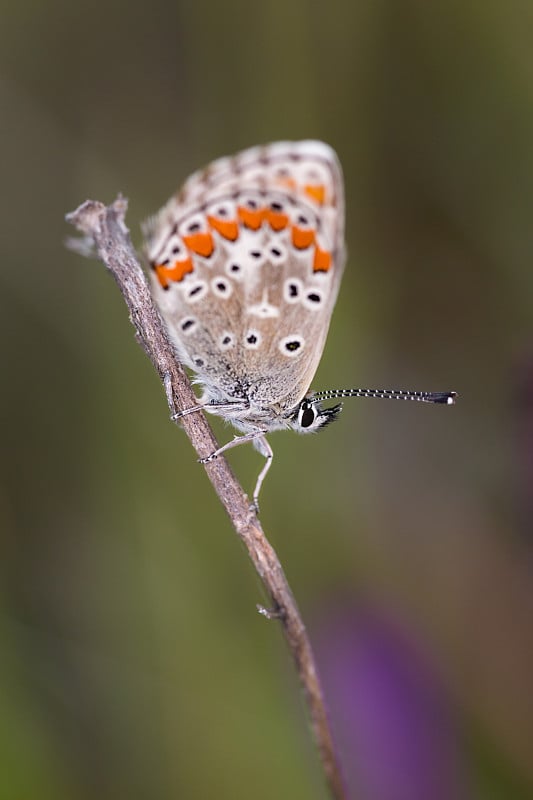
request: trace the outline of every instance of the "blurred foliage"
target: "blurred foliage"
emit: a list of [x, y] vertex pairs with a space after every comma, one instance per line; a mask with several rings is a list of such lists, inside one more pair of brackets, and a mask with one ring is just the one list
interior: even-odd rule
[[[157, 209], [191, 171], [217, 156], [272, 139], [323, 138], [337, 149], [346, 173], [349, 261], [315, 388], [368, 385], [460, 391], [455, 409], [347, 400], [342, 419], [318, 437], [272, 436], [276, 457], [262, 496], [262, 517], [315, 638], [325, 677], [345, 652], [327, 631], [355, 637], [341, 672], [355, 659], [345, 691], [368, 704], [386, 687], [406, 734], [436, 742], [439, 768], [455, 776], [450, 798], [519, 798], [533, 797], [533, 558], [533, 328], [532, 324], [533, 110], [533, 7], [528, 3], [444, 2], [267, 2], [253, 6], [240, 0], [71, 4], [3, 1], [0, 9], [1, 265], [0, 317], [3, 327], [2, 562], [0, 692], [0, 798], [32, 798], [325, 798], [325, 788], [297, 686], [280, 632], [255, 614], [259, 585], [183, 434], [170, 424], [161, 386], [134, 338], [121, 298], [102, 267], [65, 251], [63, 215], [87, 197], [110, 201], [120, 190], [130, 198], [129, 223], [137, 243], [140, 220]], [[417, 800], [415, 783], [372, 784], [383, 731], [354, 706], [354, 720], [337, 716], [351, 704], [331, 698], [332, 715], [355, 796], [380, 800]], [[382, 649], [359, 632], [362, 609], [379, 609], [379, 637], [400, 629]], [[249, 490], [261, 460], [249, 447], [229, 456]], [[410, 656], [386, 657], [391, 672], [381, 673], [380, 656], [404, 640], [416, 643]], [[426, 695], [412, 701], [418, 685], [441, 698], [413, 720]], [[392, 776], [399, 756], [392, 742], [381, 761]], [[430, 755], [413, 744], [408, 756], [422, 767]], [[409, 665], [421, 655], [423, 678], [412, 680]], [[428, 725], [447, 731], [429, 736]]]

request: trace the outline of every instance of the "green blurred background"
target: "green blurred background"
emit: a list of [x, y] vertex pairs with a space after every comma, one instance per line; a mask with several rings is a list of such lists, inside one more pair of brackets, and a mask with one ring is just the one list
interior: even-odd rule
[[[315, 388], [371, 386], [458, 390], [461, 401], [453, 408], [349, 399], [339, 422], [317, 437], [272, 436], [276, 457], [262, 494], [262, 522], [283, 563], [316, 646], [352, 797], [370, 800], [533, 798], [533, 269], [533, 6], [528, 3], [268, 0], [264, 3], [164, 0], [79, 4], [2, 1], [0, 22], [2, 417], [0, 716], [0, 797], [48, 800], [72, 798], [285, 798], [323, 800], [327, 796], [296, 679], [278, 626], [257, 616], [254, 604], [265, 601], [260, 586], [183, 433], [170, 423], [161, 384], [133, 336], [122, 299], [102, 265], [64, 250], [64, 214], [88, 197], [110, 202], [120, 190], [130, 199], [128, 222], [137, 245], [140, 221], [160, 207], [189, 173], [216, 156], [275, 139], [322, 138], [337, 148], [346, 180], [349, 261]], [[251, 490], [262, 459], [250, 447], [229, 455], [247, 490]]]

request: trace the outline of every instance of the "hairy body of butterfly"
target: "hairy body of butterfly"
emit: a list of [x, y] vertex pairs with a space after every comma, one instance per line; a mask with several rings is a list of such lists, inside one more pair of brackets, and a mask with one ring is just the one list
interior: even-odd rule
[[[334, 392], [323, 397], [307, 394], [323, 350], [345, 262], [344, 229], [344, 193], [340, 166], [333, 149], [320, 141], [282, 142], [246, 150], [232, 157], [219, 159], [187, 180], [180, 192], [153, 218], [144, 225], [145, 248], [151, 271], [153, 293], [181, 361], [193, 371], [204, 392], [198, 405], [176, 416], [203, 409], [229, 420], [242, 434], [209, 456], [205, 461], [242, 442], [252, 441], [267, 460], [257, 480], [253, 496], [255, 505], [273, 454], [264, 434], [281, 428], [303, 432], [314, 432], [336, 418], [342, 406], [324, 409], [319, 401], [336, 396]], [[425, 393], [409, 393], [410, 398], [440, 403]], [[353, 393], [372, 394], [372, 390], [344, 390], [343, 396]], [[374, 396], [392, 396], [386, 393], [374, 392]]]

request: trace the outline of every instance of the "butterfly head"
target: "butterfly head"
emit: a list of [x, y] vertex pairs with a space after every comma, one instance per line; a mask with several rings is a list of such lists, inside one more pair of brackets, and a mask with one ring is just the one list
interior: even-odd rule
[[320, 401], [308, 397], [303, 399], [292, 413], [289, 419], [290, 427], [297, 432], [302, 433], [313, 433], [335, 421], [342, 410], [342, 403], [330, 408], [323, 408]]

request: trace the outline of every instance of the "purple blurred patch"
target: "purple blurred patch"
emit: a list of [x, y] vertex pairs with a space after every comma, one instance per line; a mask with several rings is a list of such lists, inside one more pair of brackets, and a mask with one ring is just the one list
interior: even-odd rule
[[320, 620], [314, 631], [315, 649], [332, 722], [348, 784], [354, 796], [370, 800], [462, 800], [466, 797], [456, 729], [444, 689], [422, 648], [407, 631], [382, 613], [360, 609], [355, 611], [344, 605]]

